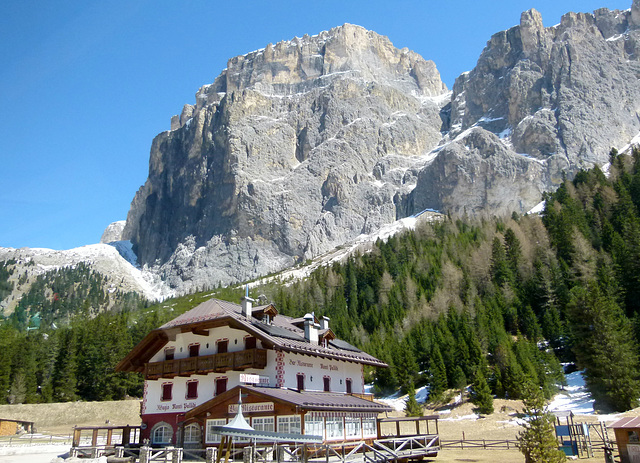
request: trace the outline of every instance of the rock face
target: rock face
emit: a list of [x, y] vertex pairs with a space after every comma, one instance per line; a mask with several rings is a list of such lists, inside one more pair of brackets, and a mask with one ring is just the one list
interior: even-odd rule
[[122, 240], [122, 233], [124, 229], [126, 221], [117, 221], [109, 224], [103, 233], [99, 243], [109, 243]]
[[229, 61], [227, 69], [210, 85], [198, 90], [195, 106], [186, 105], [180, 117], [173, 119], [172, 130], [158, 135], [152, 144], [149, 178], [134, 198], [123, 237], [132, 241], [140, 262], [156, 267], [169, 283], [179, 287], [183, 281], [214, 284], [246, 279], [272, 272], [329, 250], [362, 233], [368, 233], [396, 219], [399, 214], [395, 199], [408, 194], [414, 187], [418, 170], [441, 139], [441, 106], [448, 102], [447, 91], [434, 64], [407, 50], [396, 49], [387, 38], [357, 26], [347, 24], [315, 36], [279, 43]]
[[396, 49], [386, 37], [348, 24], [312, 37], [295, 38], [230, 60], [220, 76], [197, 92], [195, 105], [187, 105], [171, 121], [171, 130], [158, 135], [152, 143], [149, 178], [134, 197], [122, 238], [131, 240], [140, 261], [178, 289], [244, 280], [277, 271], [330, 250], [362, 233], [369, 233], [384, 224], [429, 208], [446, 212], [470, 214], [524, 212], [540, 200], [541, 192], [556, 188], [564, 172], [569, 177], [580, 168], [607, 161], [609, 149], [626, 143], [640, 131], [639, 41], [640, 33], [640, 0], [635, 0], [630, 11], [598, 10], [592, 14], [567, 13], [558, 26], [544, 29], [540, 15], [534, 9], [522, 14], [520, 25], [492, 36], [474, 69], [456, 79], [453, 92], [448, 92], [434, 64], [407, 49]]

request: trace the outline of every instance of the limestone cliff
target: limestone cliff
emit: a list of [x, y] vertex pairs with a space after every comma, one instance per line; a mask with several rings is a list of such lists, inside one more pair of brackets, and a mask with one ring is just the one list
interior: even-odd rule
[[[447, 138], [469, 150], [468, 130], [485, 130], [496, 134], [507, 149], [471, 150], [471, 156], [486, 155], [476, 162], [462, 152], [459, 146], [442, 150], [442, 156], [452, 161], [441, 159], [421, 172], [419, 186], [413, 194], [414, 203], [449, 211], [474, 213], [489, 208], [490, 212], [524, 211], [539, 191], [554, 189], [565, 173], [570, 179], [578, 169], [606, 163], [611, 148], [626, 145], [640, 130], [640, 65], [638, 52], [640, 33], [640, 1], [634, 0], [632, 8], [626, 11], [599, 9], [592, 14], [568, 12], [555, 27], [544, 28], [539, 13], [533, 9], [522, 14], [520, 25], [492, 36], [473, 70], [460, 76], [454, 84]], [[516, 152], [536, 161], [539, 165], [514, 167]], [[461, 167], [454, 173], [447, 173], [446, 168], [456, 164]], [[495, 185], [512, 178], [512, 187]], [[475, 187], [481, 170], [488, 174]], [[436, 184], [445, 185], [445, 194]], [[524, 179], [528, 183], [515, 186]]]
[[148, 180], [135, 195], [122, 237], [132, 241], [139, 260], [177, 289], [243, 280], [273, 272], [328, 251], [363, 233], [368, 233], [391, 221], [428, 209], [473, 215], [524, 212], [539, 201], [543, 191], [554, 189], [564, 174], [570, 176], [582, 167], [605, 163], [611, 147], [625, 144], [640, 131], [640, 65], [637, 52], [640, 22], [640, 0], [627, 11], [598, 10], [592, 14], [568, 13], [557, 26], [545, 28], [535, 9], [522, 14], [520, 25], [492, 36], [473, 70], [460, 76], [449, 93], [433, 63], [408, 50], [395, 48], [387, 38], [349, 23], [313, 37], [296, 38], [229, 60], [227, 68], [213, 82], [197, 91], [195, 105], [185, 105], [180, 115], [172, 117], [171, 130], [158, 135], [152, 143]]
[[347, 24], [312, 37], [297, 38], [230, 60], [227, 69], [210, 85], [198, 90], [195, 106], [185, 105], [181, 115], [172, 119], [172, 130], [158, 135], [152, 144], [149, 177], [134, 199], [123, 236], [133, 241], [140, 262], [153, 266], [176, 287], [183, 281], [227, 282], [246, 279], [285, 268], [301, 260], [326, 252], [362, 233], [367, 233], [398, 218], [397, 202], [414, 188], [418, 170], [441, 139], [441, 106], [448, 101], [447, 91], [434, 64], [409, 51], [396, 49], [387, 38], [357, 26]]

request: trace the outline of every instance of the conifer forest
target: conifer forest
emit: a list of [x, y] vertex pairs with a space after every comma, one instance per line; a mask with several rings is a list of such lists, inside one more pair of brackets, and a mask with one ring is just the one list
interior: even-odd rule
[[[336, 335], [386, 362], [390, 368], [366, 371], [378, 394], [430, 385], [430, 400], [440, 400], [447, 391], [472, 385], [471, 396], [490, 412], [492, 396], [519, 399], [531, 385], [549, 398], [563, 381], [563, 365], [583, 370], [586, 383], [600, 410], [621, 411], [636, 407], [640, 396], [640, 149], [629, 156], [612, 152], [608, 176], [596, 166], [562, 182], [556, 192], [546, 194], [543, 214], [477, 219], [447, 217], [376, 243], [371, 251], [314, 271], [307, 279], [294, 282], [278, 282], [251, 290], [255, 295], [264, 294], [282, 314], [298, 317], [310, 312], [331, 317], [330, 325]], [[220, 288], [151, 305], [135, 294], [104, 295], [96, 281], [101, 276], [79, 268], [58, 271], [57, 277], [34, 284], [17, 310], [0, 323], [0, 400], [6, 404], [82, 400], [108, 400], [142, 396], [142, 376], [114, 372], [114, 366], [150, 331], [211, 296], [239, 302], [242, 288]], [[0, 263], [0, 295], [7, 293], [11, 261]], [[38, 329], [30, 329], [29, 320], [37, 311], [42, 320]]]

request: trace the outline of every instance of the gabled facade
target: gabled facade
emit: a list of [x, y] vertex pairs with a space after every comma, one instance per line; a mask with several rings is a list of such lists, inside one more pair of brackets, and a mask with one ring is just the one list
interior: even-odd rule
[[272, 304], [253, 308], [251, 299], [245, 297], [241, 305], [214, 299], [205, 302], [148, 334], [117, 366], [117, 371], [138, 371], [145, 375], [144, 397], [141, 409], [142, 437], [158, 445], [168, 444], [195, 447], [214, 445], [219, 441], [206, 429], [226, 424], [234, 415], [233, 404], [237, 403], [239, 388], [245, 393], [243, 411], [256, 429], [289, 433], [321, 432], [326, 441], [359, 440], [376, 437], [372, 427], [378, 414], [391, 408], [372, 401], [371, 397], [364, 394], [364, 365], [387, 367], [383, 362], [336, 338], [328, 325], [329, 319], [318, 320], [310, 313], [300, 320], [280, 315]]

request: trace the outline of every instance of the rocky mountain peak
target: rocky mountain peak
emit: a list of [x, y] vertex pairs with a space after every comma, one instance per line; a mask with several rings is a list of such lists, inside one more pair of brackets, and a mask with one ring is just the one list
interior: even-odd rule
[[212, 84], [199, 88], [195, 104], [185, 105], [181, 114], [172, 119], [171, 130], [157, 135], [152, 144], [148, 180], [135, 196], [122, 237], [132, 242], [141, 264], [146, 265], [177, 289], [256, 278], [314, 257], [395, 220], [429, 209], [474, 215], [525, 212], [538, 202], [543, 191], [554, 189], [565, 175], [570, 177], [580, 168], [606, 162], [610, 148], [628, 143], [640, 130], [639, 0], [628, 11], [597, 10], [593, 13], [567, 13], [556, 27], [544, 27], [540, 13], [533, 9], [522, 13], [519, 25], [491, 36], [474, 69], [458, 78], [449, 94], [434, 64], [407, 49], [398, 49], [385, 37], [349, 23], [315, 35], [284, 41], [232, 59]]

